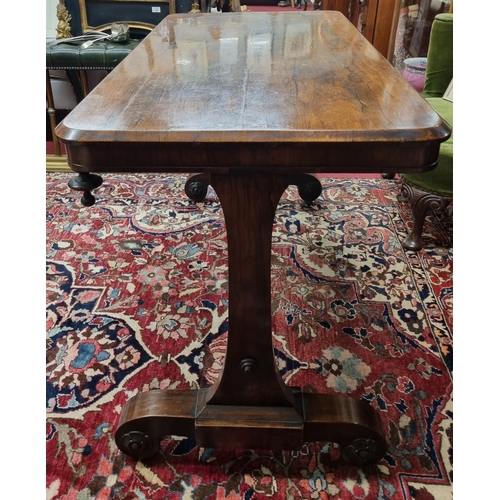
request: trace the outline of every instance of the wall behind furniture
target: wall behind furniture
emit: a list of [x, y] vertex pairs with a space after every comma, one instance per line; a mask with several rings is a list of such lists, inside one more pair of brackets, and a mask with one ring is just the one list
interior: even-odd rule
[[55, 38], [57, 31], [57, 25], [58, 21], [57, 18], [57, 10], [58, 0], [46, 0], [46, 37], [51, 38]]

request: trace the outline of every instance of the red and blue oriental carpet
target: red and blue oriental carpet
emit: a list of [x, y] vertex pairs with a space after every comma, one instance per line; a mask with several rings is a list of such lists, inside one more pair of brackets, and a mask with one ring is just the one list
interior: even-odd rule
[[343, 394], [364, 400], [380, 412], [390, 448], [380, 464], [359, 469], [342, 463], [337, 446], [330, 442], [306, 443], [297, 451], [236, 450], [231, 451], [197, 447], [195, 442], [177, 435], [164, 439], [160, 454], [141, 463], [119, 452], [113, 438], [125, 401], [139, 392], [162, 388], [194, 388], [214, 382], [223, 362], [227, 332], [227, 249], [223, 212], [212, 189], [203, 203], [196, 204], [185, 197], [183, 175], [108, 175], [96, 193], [97, 203], [88, 209], [80, 205], [80, 195], [66, 187], [71, 174], [47, 174], [47, 299], [46, 388], [47, 500], [133, 499], [137, 500], [255, 500], [274, 499], [447, 500], [452, 498], [452, 216], [430, 214], [424, 235], [425, 250], [407, 253], [401, 246], [412, 218], [407, 205], [398, 201], [399, 182], [380, 179], [323, 179], [324, 193], [311, 208], [305, 207], [293, 186], [283, 196], [276, 213], [272, 259], [274, 349], [277, 364], [285, 383], [310, 392]]

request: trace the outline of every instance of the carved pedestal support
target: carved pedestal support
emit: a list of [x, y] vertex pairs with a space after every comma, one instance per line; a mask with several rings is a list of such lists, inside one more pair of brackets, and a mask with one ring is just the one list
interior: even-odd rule
[[[305, 201], [306, 205], [310, 206], [312, 202], [320, 196], [322, 192], [322, 186], [318, 177], [313, 174], [294, 174], [296, 175], [289, 175], [288, 184], [297, 186], [300, 197]], [[186, 181], [184, 190], [188, 198], [196, 202], [201, 202], [205, 198], [208, 191], [209, 181], [209, 174], [196, 173], [198, 174], [191, 174]]]
[[226, 449], [266, 449], [275, 451], [300, 449], [304, 442], [333, 442], [339, 444], [341, 455], [345, 462], [359, 466], [374, 464], [385, 456], [387, 447], [379, 414], [368, 404], [345, 396], [321, 394], [306, 394], [294, 389], [294, 406], [251, 406], [206, 404], [210, 389], [188, 390], [173, 390], [165, 389], [145, 392], [132, 397], [125, 405], [115, 437], [117, 445], [122, 452], [137, 460], [151, 457], [159, 450], [161, 440], [170, 434], [195, 439], [199, 446]]
[[[285, 449], [298, 450], [306, 441], [330, 441], [340, 444], [342, 457], [351, 464], [362, 465], [375, 463], [385, 455], [386, 443], [379, 414], [368, 403], [340, 395], [306, 394], [285, 385], [278, 371], [273, 349], [271, 314], [271, 247], [274, 216], [279, 201], [290, 180], [288, 175], [257, 174], [207, 175], [197, 174], [189, 178], [187, 185], [196, 188], [196, 182], [213, 186], [220, 200], [225, 217], [228, 245], [229, 297], [227, 349], [224, 364], [218, 379], [211, 387], [197, 390], [156, 390], [138, 394], [129, 400], [123, 410], [115, 437], [117, 445], [123, 452], [137, 459], [147, 458], [158, 451], [161, 439], [169, 435], [179, 435], [195, 439], [199, 446], [232, 449], [243, 448], [281, 450]], [[297, 177], [294, 181], [303, 182], [305, 178]]]

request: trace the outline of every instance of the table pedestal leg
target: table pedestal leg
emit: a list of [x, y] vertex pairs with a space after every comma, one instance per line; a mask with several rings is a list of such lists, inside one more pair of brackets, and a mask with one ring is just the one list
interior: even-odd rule
[[116, 434], [117, 445], [123, 452], [136, 458], [144, 458], [157, 452], [161, 438], [168, 435], [182, 435], [196, 439], [200, 446], [221, 448], [300, 449], [304, 441], [333, 441], [340, 444], [343, 457], [351, 463], [360, 464], [374, 463], [384, 456], [386, 445], [379, 415], [369, 404], [343, 396], [319, 394], [306, 394], [286, 386], [278, 372], [273, 352], [271, 316], [271, 291], [270, 274], [271, 242], [274, 218], [277, 205], [290, 180], [288, 175], [248, 174], [210, 174], [209, 181], [219, 196], [225, 219], [228, 243], [229, 283], [228, 339], [224, 366], [218, 379], [210, 388], [189, 391], [171, 390], [156, 390], [136, 395], [125, 404]]

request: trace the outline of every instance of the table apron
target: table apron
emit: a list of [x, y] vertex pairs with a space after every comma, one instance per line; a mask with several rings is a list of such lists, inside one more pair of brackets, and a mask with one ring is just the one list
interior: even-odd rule
[[299, 173], [303, 172], [326, 173], [344, 172], [349, 173], [405, 172], [416, 173], [428, 171], [436, 166], [439, 153], [440, 144], [435, 142], [417, 143], [363, 143], [341, 144], [333, 143], [309, 144], [283, 144], [279, 145], [259, 144], [240, 144], [208, 145], [177, 143], [128, 143], [112, 144], [104, 143], [88, 145], [84, 143], [67, 145], [68, 164], [76, 172], [142, 172], [146, 173], [183, 172], [231, 173], [233, 171], [263, 172], [271, 169], [275, 173]]

